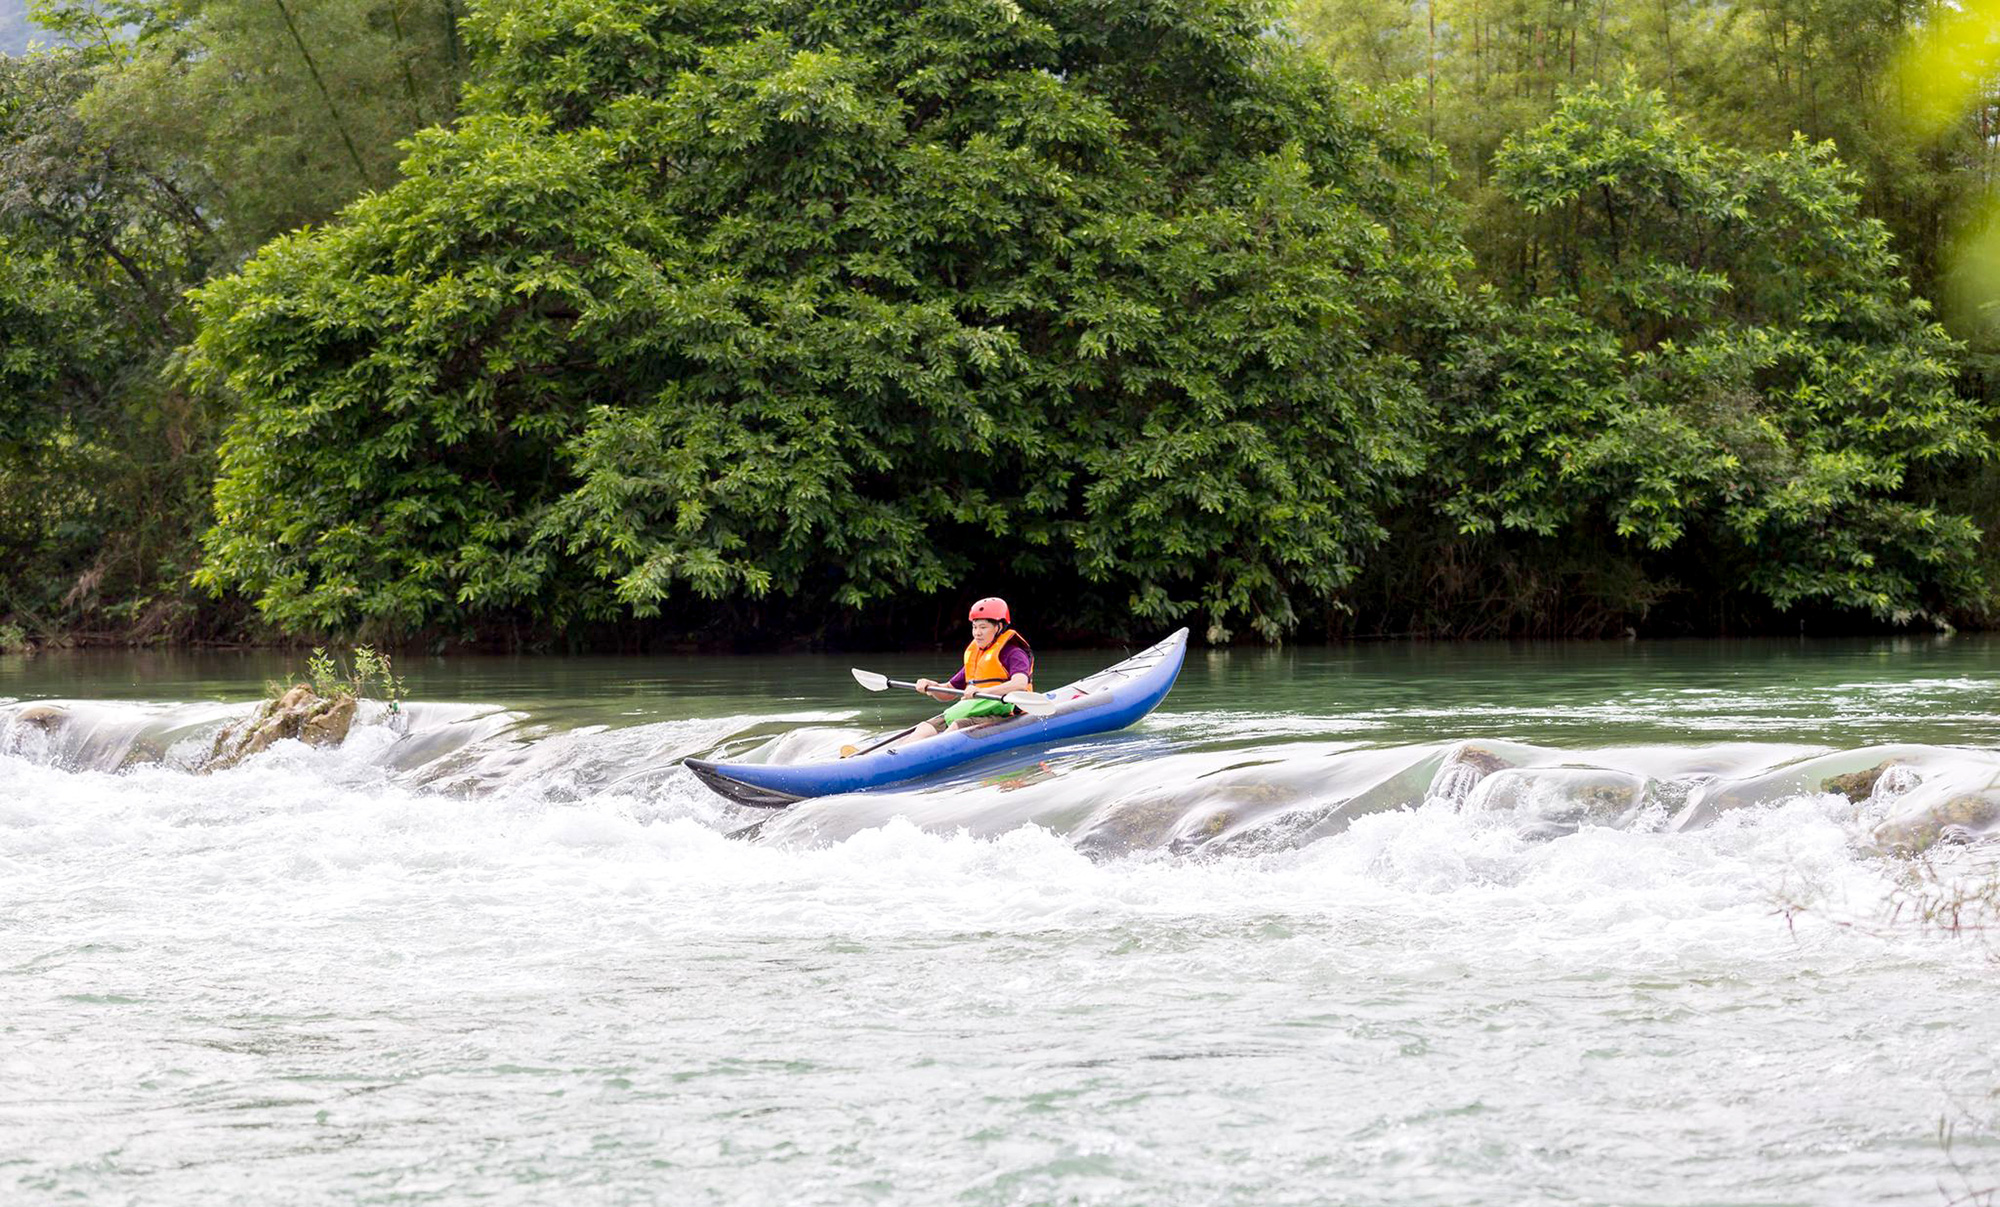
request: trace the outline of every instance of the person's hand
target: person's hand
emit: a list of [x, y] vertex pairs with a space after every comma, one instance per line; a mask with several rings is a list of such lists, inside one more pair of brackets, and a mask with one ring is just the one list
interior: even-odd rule
[[942, 685], [928, 678], [921, 678], [916, 681], [916, 689], [926, 694], [932, 693], [941, 689]]

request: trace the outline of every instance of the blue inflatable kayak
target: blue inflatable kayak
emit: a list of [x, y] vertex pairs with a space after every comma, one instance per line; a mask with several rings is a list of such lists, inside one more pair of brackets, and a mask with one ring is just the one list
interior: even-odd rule
[[1047, 693], [1056, 706], [1044, 715], [1021, 714], [993, 723], [948, 731], [935, 737], [838, 760], [792, 764], [719, 762], [690, 758], [684, 764], [712, 789], [740, 804], [778, 808], [805, 798], [851, 792], [901, 783], [1002, 751], [1124, 729], [1149, 713], [1163, 700], [1174, 683], [1184, 659], [1188, 630], [1181, 629], [1160, 643], [1095, 674]]

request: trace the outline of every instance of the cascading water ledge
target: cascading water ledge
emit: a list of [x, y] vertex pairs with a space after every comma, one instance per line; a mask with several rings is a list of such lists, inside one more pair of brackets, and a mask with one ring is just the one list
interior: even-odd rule
[[[1440, 809], [1541, 842], [1586, 830], [1703, 829], [1733, 813], [1815, 796], [1847, 802], [1857, 849], [1895, 854], [1921, 853], [1940, 842], [1979, 843], [2000, 839], [2000, 758], [1985, 750], [1907, 745], [1829, 751], [1773, 744], [1566, 750], [1498, 740], [1381, 747], [1279, 734], [1258, 745], [1225, 726], [1215, 749], [1141, 732], [986, 760], [935, 782], [801, 803], [750, 828], [727, 826], [763, 843], [794, 846], [838, 842], [901, 817], [925, 829], [991, 838], [1025, 826], [1048, 830], [1098, 860], [1153, 852], [1210, 857], [1250, 856], [1305, 847], [1341, 834], [1361, 818], [1397, 810]], [[499, 795], [572, 805], [619, 793], [702, 805], [720, 819], [742, 811], [709, 798], [678, 761], [727, 749], [750, 759], [812, 758], [868, 733], [845, 724], [846, 714], [810, 711], [564, 728], [495, 706], [415, 702], [394, 715], [377, 702], [363, 702], [350, 742], [323, 755], [330, 779], [349, 766], [427, 792], [470, 799]], [[125, 771], [150, 765], [189, 774], [203, 769], [214, 734], [254, 711], [250, 704], [130, 704], [77, 700], [0, 704], [0, 755], [70, 771]]]

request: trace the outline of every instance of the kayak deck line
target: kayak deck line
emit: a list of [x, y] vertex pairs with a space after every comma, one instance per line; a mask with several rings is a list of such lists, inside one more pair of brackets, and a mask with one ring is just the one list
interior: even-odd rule
[[933, 774], [1000, 751], [1109, 732], [1127, 727], [1151, 712], [1168, 694], [1184, 661], [1188, 630], [1183, 628], [1156, 644], [1113, 665], [1048, 693], [1055, 707], [1042, 714], [1021, 714], [988, 724], [953, 729], [924, 741], [872, 751], [849, 758], [790, 764], [739, 762], [689, 758], [683, 764], [711, 789], [735, 803], [760, 808], [782, 808], [807, 798], [889, 786]]

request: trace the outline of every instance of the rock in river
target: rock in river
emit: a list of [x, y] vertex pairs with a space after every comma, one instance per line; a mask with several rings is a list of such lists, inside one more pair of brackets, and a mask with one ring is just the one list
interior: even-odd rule
[[256, 715], [243, 724], [224, 727], [217, 735], [203, 768], [204, 772], [228, 768], [282, 740], [295, 738], [315, 746], [339, 745], [348, 735], [358, 706], [355, 697], [341, 692], [330, 699], [319, 696], [302, 683], [262, 705]]

